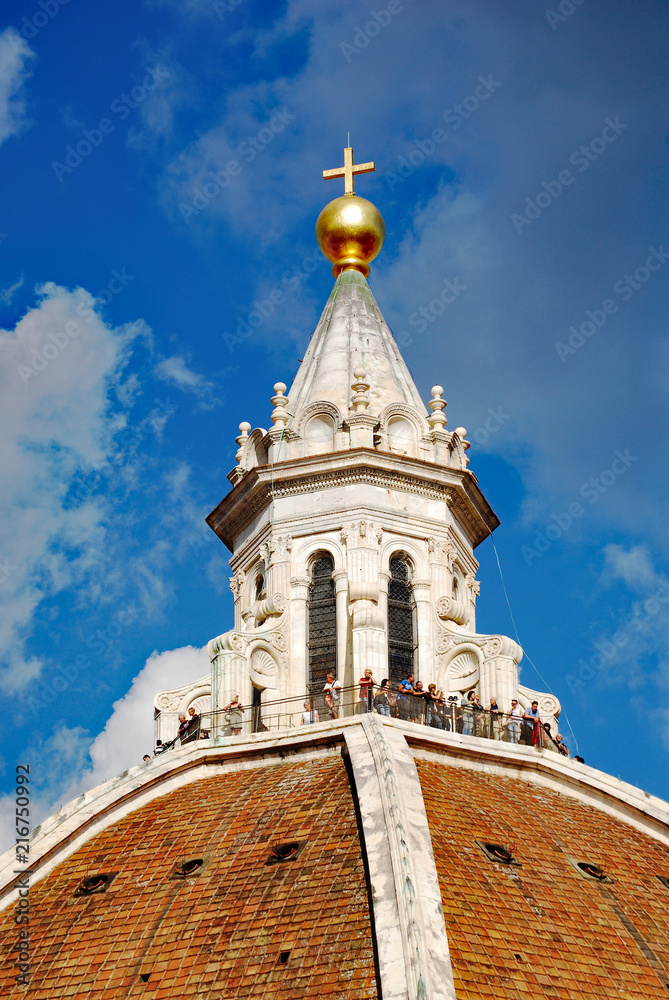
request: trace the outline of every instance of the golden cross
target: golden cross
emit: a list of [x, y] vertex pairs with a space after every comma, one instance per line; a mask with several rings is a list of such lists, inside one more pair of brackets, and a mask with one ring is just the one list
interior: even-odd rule
[[323, 178], [326, 179], [344, 177], [345, 181], [345, 195], [354, 194], [354, 175], [357, 174], [371, 172], [375, 171], [375, 162], [353, 165], [353, 151], [351, 147], [344, 148], [344, 166], [323, 171]]

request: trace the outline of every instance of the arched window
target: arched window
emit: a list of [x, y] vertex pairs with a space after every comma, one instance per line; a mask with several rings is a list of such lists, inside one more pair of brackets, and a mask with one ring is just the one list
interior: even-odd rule
[[409, 581], [409, 568], [407, 562], [398, 555], [390, 559], [390, 574], [388, 606], [388, 635], [389, 677], [392, 682], [397, 683], [413, 671], [414, 651], [413, 620], [413, 605]]
[[411, 422], [403, 417], [397, 416], [392, 416], [388, 423], [388, 440], [390, 449], [395, 452], [415, 457], [416, 447], [416, 434], [414, 426]]
[[333, 578], [334, 562], [330, 555], [323, 554], [316, 558], [312, 566], [308, 602], [308, 641], [309, 663], [309, 682], [310, 692], [320, 695], [326, 680], [326, 674], [331, 671], [336, 674], [336, 609], [335, 586]]
[[315, 416], [308, 420], [305, 430], [305, 437], [307, 446], [306, 455], [313, 455], [326, 453], [334, 450], [334, 437], [335, 427], [332, 418], [326, 414]]

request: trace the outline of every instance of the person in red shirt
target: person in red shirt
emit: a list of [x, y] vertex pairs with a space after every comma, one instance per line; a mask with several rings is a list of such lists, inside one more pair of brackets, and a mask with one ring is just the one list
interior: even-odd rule
[[360, 678], [360, 698], [364, 706], [363, 711], [368, 712], [372, 711], [372, 697], [373, 689], [376, 684], [373, 678], [371, 669], [366, 669], [364, 673], [364, 677]]

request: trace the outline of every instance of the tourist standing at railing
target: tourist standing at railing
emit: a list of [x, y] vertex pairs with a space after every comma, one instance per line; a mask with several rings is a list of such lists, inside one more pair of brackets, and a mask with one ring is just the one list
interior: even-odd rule
[[427, 691], [425, 695], [425, 724], [436, 728], [443, 729], [443, 721], [439, 711], [439, 703], [443, 701], [442, 692], [437, 692], [435, 683], [429, 683]]
[[533, 701], [530, 708], [525, 710], [523, 717], [526, 723], [532, 727], [531, 736], [531, 742], [533, 746], [541, 746], [541, 736], [539, 732], [540, 723], [541, 723], [537, 701]]
[[445, 695], [442, 691], [437, 691], [437, 701], [436, 705], [438, 716], [442, 724], [442, 729], [449, 732], [452, 728], [452, 720], [454, 717], [454, 710], [451, 709], [451, 703], [447, 702]]
[[467, 695], [466, 699], [462, 707], [462, 735], [473, 735], [474, 718], [473, 699], [475, 696], [475, 691], [470, 691]]
[[225, 718], [229, 721], [231, 728], [231, 735], [240, 735], [242, 731], [243, 715], [243, 707], [239, 700], [239, 696], [235, 695], [233, 699], [223, 710], [226, 714]]
[[486, 716], [484, 708], [480, 703], [478, 694], [474, 694], [472, 699], [473, 719], [473, 735], [477, 737], [483, 737], [487, 735], [485, 731]]
[[418, 724], [422, 724], [425, 708], [425, 692], [423, 688], [422, 682], [418, 681], [414, 683], [413, 692], [409, 694], [409, 714], [410, 720]]
[[329, 712], [331, 719], [338, 719], [340, 705], [342, 685], [332, 672], [328, 672], [326, 676], [326, 682], [323, 689], [324, 695], [324, 700]]
[[565, 756], [570, 757], [570, 752], [566, 745], [564, 744], [563, 739], [560, 733], [557, 733], [556, 736], [555, 741], [559, 751]]
[[185, 739], [182, 739], [182, 742], [190, 742], [195, 740], [199, 737], [200, 721], [200, 715], [196, 713], [196, 709], [192, 706], [188, 710], [188, 714], [189, 716], [187, 720], [188, 726]]
[[360, 688], [360, 697], [364, 712], [372, 712], [372, 700], [373, 688], [377, 685], [374, 679], [370, 668], [364, 670], [364, 676], [359, 680]]
[[318, 712], [314, 707], [313, 710], [308, 700], [304, 704], [304, 710], [302, 714], [302, 725], [308, 725], [317, 723], [320, 721]]
[[391, 717], [389, 697], [390, 691], [389, 679], [382, 679], [381, 687], [374, 697], [373, 704], [378, 714], [388, 717]]
[[411, 672], [407, 677], [401, 681], [398, 687], [397, 698], [397, 703], [399, 714], [399, 718], [403, 720], [408, 720], [410, 715], [409, 702], [409, 698], [413, 690], [414, 675]]
[[182, 746], [186, 739], [189, 727], [189, 723], [186, 719], [186, 716], [183, 714], [179, 714], [178, 718], [179, 722], [177, 737], [181, 742]]
[[517, 699], [512, 699], [511, 708], [506, 726], [510, 743], [518, 745], [520, 733], [521, 721], [523, 717], [524, 709], [519, 703]]
[[490, 730], [490, 735], [494, 740], [502, 740], [502, 714], [495, 697], [493, 696], [490, 700], [489, 712]]

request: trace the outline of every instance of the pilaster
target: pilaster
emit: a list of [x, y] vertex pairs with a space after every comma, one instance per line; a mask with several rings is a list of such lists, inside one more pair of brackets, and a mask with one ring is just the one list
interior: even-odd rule
[[310, 582], [308, 578], [292, 578], [290, 582], [291, 590], [289, 617], [289, 629], [290, 633], [289, 646], [291, 658], [289, 676], [296, 688], [301, 682], [302, 692], [306, 694], [309, 680], [307, 654], [307, 605]]
[[455, 1000], [455, 992], [442, 904], [427, 817], [416, 767], [403, 735], [381, 721], [379, 716], [369, 714], [362, 720], [362, 726], [345, 729], [345, 737], [353, 772], [361, 816], [370, 876], [382, 993], [384, 1000]]
[[424, 684], [431, 679], [434, 672], [435, 655], [433, 637], [431, 591], [431, 585], [429, 580], [414, 580], [411, 585], [416, 612], [417, 663], [417, 676]]

